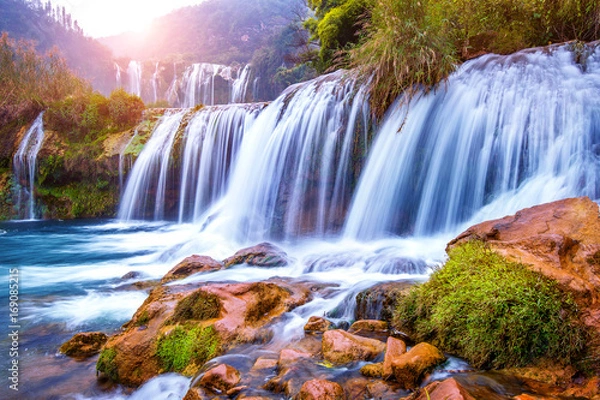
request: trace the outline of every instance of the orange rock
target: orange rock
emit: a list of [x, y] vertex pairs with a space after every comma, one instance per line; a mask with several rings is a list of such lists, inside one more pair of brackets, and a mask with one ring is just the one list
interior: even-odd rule
[[426, 386], [425, 389], [421, 391], [417, 397], [411, 400], [475, 400], [475, 397], [469, 394], [467, 390], [463, 387], [452, 377], [441, 382], [436, 381]]
[[397, 358], [406, 353], [407, 347], [404, 341], [397, 339], [393, 337], [389, 337], [386, 344], [386, 350], [383, 364], [382, 375], [385, 379], [393, 375], [392, 365]]
[[416, 388], [427, 372], [431, 371], [434, 367], [442, 362], [447, 358], [435, 347], [427, 343], [420, 343], [412, 348], [406, 353], [394, 359], [392, 365], [393, 373], [397, 381], [403, 389], [411, 389]]
[[352, 361], [363, 360], [369, 361], [375, 358], [385, 350], [385, 344], [378, 340], [366, 338], [351, 334], [345, 331], [337, 329], [328, 331], [323, 334], [322, 347], [324, 358], [329, 361], [336, 364], [344, 364]]
[[296, 397], [296, 400], [345, 400], [346, 398], [343, 388], [337, 383], [325, 380], [314, 379], [304, 383], [301, 388], [300, 391]]
[[210, 272], [222, 269], [224, 268], [224, 264], [208, 256], [193, 255], [186, 258], [179, 263], [174, 267], [162, 278], [161, 283], [169, 282], [174, 280], [183, 279], [193, 274], [200, 272]]
[[205, 373], [200, 380], [199, 385], [216, 392], [226, 392], [236, 386], [240, 382], [241, 378], [239, 371], [232, 367], [226, 364], [221, 364], [213, 368], [212, 368]]
[[233, 256], [226, 259], [223, 262], [226, 267], [243, 263], [254, 266], [269, 267], [278, 267], [287, 265], [289, 261], [286, 253], [276, 246], [270, 243], [265, 242], [238, 251]]
[[304, 331], [307, 333], [322, 333], [332, 328], [332, 322], [322, 317], [315, 316], [311, 316], [307, 322], [304, 327]]

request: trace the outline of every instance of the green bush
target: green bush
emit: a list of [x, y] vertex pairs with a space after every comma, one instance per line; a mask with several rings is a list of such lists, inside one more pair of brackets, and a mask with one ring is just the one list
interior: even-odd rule
[[157, 342], [157, 348], [156, 353], [161, 361], [163, 368], [167, 371], [182, 372], [192, 363], [199, 367], [209, 360], [217, 355], [220, 347], [218, 337], [215, 329], [211, 326], [204, 328], [197, 326], [191, 328], [178, 325], [169, 333], [159, 338]]
[[470, 242], [450, 250], [446, 265], [433, 274], [428, 282], [413, 288], [408, 295], [399, 299], [394, 319], [395, 326], [408, 332], [416, 341], [428, 341], [448, 352], [467, 359], [474, 367], [495, 368], [524, 366], [543, 358], [551, 358], [558, 362], [569, 363], [577, 358], [583, 348], [584, 332], [577, 319], [575, 305], [571, 297], [559, 290], [555, 282], [517, 263], [507, 261], [504, 257], [492, 251], [480, 242]]

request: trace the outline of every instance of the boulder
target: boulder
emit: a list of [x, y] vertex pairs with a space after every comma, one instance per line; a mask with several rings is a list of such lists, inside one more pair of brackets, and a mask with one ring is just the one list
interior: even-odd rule
[[462, 387], [454, 378], [449, 378], [445, 380], [433, 382], [426, 386], [424, 390], [419, 391], [416, 397], [411, 397], [411, 400], [444, 400], [448, 399], [457, 400], [476, 400], [476, 398], [469, 393], [466, 388]]
[[386, 345], [386, 350], [383, 363], [382, 370], [382, 376], [387, 379], [389, 377], [393, 375], [392, 365], [399, 357], [406, 353], [407, 347], [404, 341], [397, 339], [393, 337], [388, 337]]
[[[162, 286], [155, 288], [134, 315], [131, 321], [124, 325], [122, 332], [109, 338], [104, 350], [106, 355], [96, 368], [114, 381], [133, 387], [138, 386], [162, 372], [167, 372], [157, 352], [157, 342], [162, 338], [166, 338], [176, 329], [210, 328], [219, 342], [218, 351], [224, 351], [240, 344], [252, 342], [263, 342], [271, 338], [271, 333], [267, 326], [282, 314], [307, 302], [311, 295], [308, 285], [275, 278], [268, 281], [243, 283], [202, 283]], [[190, 376], [198, 371], [202, 364], [198, 365], [193, 359], [180, 373]]]
[[83, 333], [78, 333], [60, 347], [59, 351], [67, 356], [81, 359], [90, 357], [100, 352], [101, 349], [108, 339], [108, 337], [105, 333], [99, 332], [85, 332]]
[[307, 333], [322, 333], [332, 328], [333, 324], [332, 322], [322, 317], [315, 316], [311, 316], [307, 322], [304, 327], [304, 331]]
[[511, 260], [523, 263], [546, 276], [557, 281], [561, 287], [574, 295], [579, 304], [586, 306], [597, 306], [600, 302], [600, 214], [598, 205], [586, 197], [566, 199], [521, 210], [514, 215], [482, 223], [471, 227], [454, 239], [448, 245], [447, 250], [469, 240], [480, 240], [485, 242], [494, 250]]
[[162, 278], [161, 283], [164, 283], [185, 278], [196, 273], [203, 272], [210, 272], [219, 270], [224, 268], [224, 264], [208, 256], [192, 255], [183, 260], [174, 267]]
[[373, 378], [381, 378], [383, 375], [383, 363], [377, 363], [373, 364], [367, 364], [362, 367], [361, 366], [360, 372], [362, 376]]
[[281, 350], [279, 358], [277, 362], [278, 368], [282, 369], [291, 365], [295, 363], [300, 359], [307, 359], [311, 358], [311, 354], [293, 349], [287, 348], [282, 350]]
[[239, 264], [245, 264], [262, 267], [275, 267], [286, 266], [289, 262], [287, 254], [283, 250], [272, 244], [265, 242], [257, 245], [239, 250], [232, 256], [224, 260], [223, 262], [226, 268]]
[[212, 391], [219, 393], [226, 392], [235, 387], [241, 381], [241, 376], [238, 370], [226, 364], [220, 364], [205, 372], [200, 380], [199, 385]]
[[415, 282], [389, 282], [379, 283], [369, 288], [358, 293], [356, 297], [355, 320], [370, 319], [382, 320], [391, 322], [397, 298], [413, 286]]
[[446, 359], [444, 355], [435, 347], [427, 343], [420, 343], [412, 348], [406, 353], [394, 359], [392, 363], [392, 368], [393, 374], [397, 381], [403, 389], [412, 389], [416, 388], [424, 377], [426, 373], [430, 372], [436, 366]]
[[373, 320], [360, 320], [353, 323], [348, 330], [348, 332], [357, 335], [361, 336], [386, 340], [389, 332], [389, 327], [387, 321]]
[[328, 331], [323, 334], [322, 347], [323, 356], [327, 360], [335, 364], [344, 364], [354, 361], [363, 360], [368, 361], [374, 359], [385, 350], [385, 344], [379, 340], [366, 338], [352, 334], [342, 330], [337, 329]]
[[259, 357], [255, 362], [253, 366], [252, 367], [252, 371], [273, 370], [277, 367], [278, 363], [277, 359], [263, 357]]
[[298, 395], [294, 398], [297, 400], [345, 400], [346, 398], [343, 388], [337, 383], [326, 380], [316, 379], [307, 381], [303, 384]]

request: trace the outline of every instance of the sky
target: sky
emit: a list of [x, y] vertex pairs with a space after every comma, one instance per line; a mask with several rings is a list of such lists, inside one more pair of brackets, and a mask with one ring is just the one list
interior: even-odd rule
[[65, 6], [67, 12], [71, 13], [73, 19], [77, 20], [79, 25], [87, 36], [95, 37], [95, 38], [113, 35], [128, 31], [143, 31], [155, 17], [167, 14], [172, 10], [186, 6], [200, 3], [204, 0], [77, 0], [51, 0], [53, 5]]

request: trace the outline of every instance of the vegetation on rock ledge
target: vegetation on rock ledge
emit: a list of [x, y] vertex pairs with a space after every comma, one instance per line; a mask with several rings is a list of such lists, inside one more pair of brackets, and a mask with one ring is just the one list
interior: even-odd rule
[[474, 367], [497, 368], [529, 365], [542, 358], [550, 358], [566, 364], [576, 361], [583, 349], [586, 334], [578, 321], [576, 307], [572, 299], [557, 288], [556, 282], [528, 269], [521, 264], [510, 262], [500, 255], [490, 250], [482, 242], [469, 242], [451, 250], [446, 265], [433, 274], [428, 282], [414, 288], [405, 296], [399, 299], [394, 319], [395, 327], [407, 331], [416, 341], [429, 341], [445, 351], [466, 358]]
[[177, 325], [175, 328], [165, 335], [159, 338], [157, 342], [156, 353], [160, 360], [165, 371], [183, 372], [184, 374], [191, 375], [207, 361], [214, 357], [218, 354], [220, 347], [219, 339], [216, 330], [211, 326], [207, 327], [195, 326], [194, 327]]

